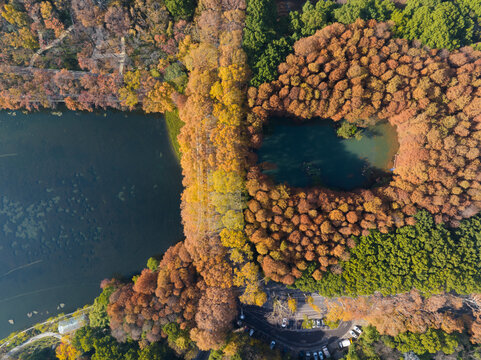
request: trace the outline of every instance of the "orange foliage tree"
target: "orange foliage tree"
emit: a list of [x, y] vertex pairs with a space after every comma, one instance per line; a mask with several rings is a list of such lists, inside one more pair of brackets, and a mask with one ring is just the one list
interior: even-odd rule
[[387, 233], [391, 228], [415, 223], [413, 216], [419, 209], [425, 209], [434, 215], [437, 223], [446, 222], [456, 227], [460, 220], [476, 214], [481, 208], [481, 162], [479, 156], [481, 137], [481, 52], [468, 47], [453, 52], [424, 48], [419, 42], [393, 38], [389, 24], [359, 20], [349, 25], [333, 24], [295, 43], [294, 50], [279, 67], [279, 79], [248, 89], [248, 101], [251, 111], [247, 118], [251, 149], [261, 147], [263, 125], [272, 114], [298, 117], [302, 120], [316, 117], [347, 121], [360, 127], [370, 123], [387, 119], [397, 130], [400, 147], [396, 158], [392, 181], [387, 185], [369, 190], [342, 192], [321, 188], [298, 189], [288, 188], [283, 191], [262, 172], [254, 155], [250, 156], [247, 189], [251, 198], [245, 211], [246, 233], [259, 254], [259, 261], [266, 275], [274, 280], [290, 285], [301, 276], [307, 262], [317, 262], [317, 270], [312, 274], [318, 281], [325, 271], [341, 272], [338, 262], [349, 258], [349, 251], [355, 244], [351, 236], [367, 235], [372, 228]]

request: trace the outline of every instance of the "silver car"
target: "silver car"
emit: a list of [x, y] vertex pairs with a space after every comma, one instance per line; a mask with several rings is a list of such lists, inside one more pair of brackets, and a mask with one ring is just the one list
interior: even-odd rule
[[353, 330], [359, 334], [359, 335], [362, 334], [362, 330], [357, 326], [355, 326], [354, 325]]

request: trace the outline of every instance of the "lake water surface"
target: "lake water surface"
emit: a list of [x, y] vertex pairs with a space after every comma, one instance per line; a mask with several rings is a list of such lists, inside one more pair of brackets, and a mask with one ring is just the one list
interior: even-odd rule
[[151, 255], [160, 254], [182, 237], [180, 214], [181, 171], [170, 146], [164, 120], [158, 117], [132, 113], [109, 112], [100, 114], [66, 112], [61, 116], [44, 113], [23, 114], [18, 111], [14, 117], [0, 111], [0, 338], [60, 312], [69, 312], [92, 301], [100, 293], [99, 281], [116, 274], [127, 275], [140, 270]]
[[384, 178], [388, 178], [395, 154], [399, 147], [395, 128], [386, 123], [380, 123], [363, 131], [363, 135], [360, 140], [352, 139], [343, 139], [337, 136], [333, 121], [316, 119], [299, 123], [287, 118], [272, 118], [265, 129], [263, 145], [258, 152], [260, 162], [266, 162], [271, 165], [264, 172], [274, 177], [277, 182], [281, 183], [285, 182], [296, 187], [303, 187], [317, 185], [328, 187], [334, 189], [347, 190], [369, 187]]

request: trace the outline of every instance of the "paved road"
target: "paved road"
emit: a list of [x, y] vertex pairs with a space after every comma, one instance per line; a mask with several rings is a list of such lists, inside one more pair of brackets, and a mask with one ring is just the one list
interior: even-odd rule
[[320, 330], [290, 330], [279, 328], [268, 323], [265, 318], [266, 311], [261, 308], [252, 306], [244, 307], [245, 321], [244, 321], [247, 326], [252, 328], [264, 335], [268, 341], [275, 340], [277, 343], [287, 347], [297, 352], [304, 350], [319, 350], [324, 345], [328, 344], [332, 353], [337, 347], [337, 341], [344, 337], [348, 332], [352, 326], [352, 322], [342, 322], [338, 328], [330, 330], [318, 329]]
[[1, 360], [5, 360], [9, 359], [22, 349], [34, 342], [40, 339], [47, 337], [54, 337], [60, 340], [62, 336], [57, 333], [50, 332], [46, 332], [33, 337], [24, 343], [14, 348], [1, 358]]
[[208, 360], [210, 353], [210, 351], [199, 351], [198, 355], [197, 356], [194, 360]]
[[[286, 289], [285, 285], [274, 283], [269, 283], [265, 288], [269, 300], [278, 299], [282, 301], [287, 301], [288, 298], [294, 298], [297, 302], [297, 310], [295, 314], [288, 317], [298, 320], [302, 320], [306, 315], [310, 318], [323, 318], [327, 312], [327, 309], [325, 303], [325, 297], [315, 293], [307, 294], [297, 289]], [[314, 305], [317, 307], [317, 310], [307, 303], [306, 298], [307, 295], [312, 296]], [[263, 307], [266, 309], [272, 310], [272, 301], [268, 301]]]

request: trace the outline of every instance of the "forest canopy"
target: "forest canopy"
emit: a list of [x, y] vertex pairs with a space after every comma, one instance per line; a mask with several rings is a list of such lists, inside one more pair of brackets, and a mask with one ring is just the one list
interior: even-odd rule
[[369, 295], [378, 291], [385, 295], [392, 295], [416, 289], [427, 295], [453, 291], [460, 295], [481, 292], [481, 272], [479, 265], [481, 258], [481, 215], [463, 221], [458, 228], [453, 229], [441, 224], [435, 224], [431, 215], [424, 210], [416, 215], [417, 224], [399, 228], [394, 232], [383, 234], [376, 230], [365, 236], [356, 239], [357, 245], [350, 251], [350, 260], [340, 263], [342, 274], [327, 273], [319, 281], [315, 281], [311, 275], [316, 266], [310, 266], [304, 275], [294, 285], [303, 291], [315, 291], [328, 296], [347, 296]]
[[[60, 346], [58, 353], [84, 355], [95, 360], [112, 358], [142, 360], [174, 357], [163, 339], [179, 354], [190, 357], [199, 349], [212, 350], [212, 357], [280, 358], [278, 353], [263, 355], [267, 350], [254, 351], [247, 336], [231, 334], [238, 301], [261, 307], [267, 300], [261, 284], [267, 279], [330, 296], [406, 293], [417, 288], [424, 296], [451, 291], [462, 295], [481, 291], [480, 253], [481, 229], [480, 207], [481, 77], [480, 28], [481, 0], [409, 0], [402, 8], [390, 0], [351, 0], [343, 5], [333, 1], [306, 2], [302, 8], [278, 19], [275, 0], [201, 0], [153, 0], [113, 1], [103, 6], [92, 0], [71, 0], [71, 10], [64, 1], [10, 0], [1, 2], [0, 17], [0, 107], [7, 109], [52, 107], [63, 101], [69, 109], [91, 111], [96, 107], [175, 113], [180, 131], [178, 139], [185, 185], [181, 206], [185, 240], [168, 249], [161, 260], [150, 258], [146, 268], [130, 282], [108, 284], [92, 306], [91, 326], [78, 331], [71, 343]], [[386, 119], [399, 128], [400, 148], [391, 184], [345, 194], [321, 188], [300, 189], [272, 183], [263, 173], [254, 151], [261, 146], [263, 126], [276, 111], [303, 119], [316, 116], [344, 122], [339, 134], [348, 137], [374, 121]], [[419, 311], [406, 321], [408, 310], [396, 320], [392, 342], [397, 349], [438, 350], [414, 333], [401, 335], [401, 328], [422, 331], [448, 349], [455, 341], [427, 325], [457, 331], [461, 326], [454, 317], [439, 317]], [[481, 314], [476, 315], [478, 321], [470, 324], [475, 342], [480, 331]], [[407, 304], [425, 305], [413, 292]]]
[[381, 22], [390, 21], [395, 23], [394, 35], [411, 40], [417, 39], [432, 48], [453, 50], [469, 44], [478, 49], [481, 38], [480, 20], [481, 16], [481, 0], [432, 0], [428, 1], [420, 0], [408, 0], [405, 6], [401, 7], [391, 0], [350, 0], [342, 5], [333, 0], [306, 1], [300, 11], [290, 11], [289, 15], [274, 22], [276, 10], [274, 2], [262, 0], [249, 0], [248, 5], [246, 23], [250, 25], [244, 29], [244, 46], [249, 57], [249, 61], [253, 70], [251, 85], [256, 86], [275, 79], [277, 74], [276, 68], [285, 58], [292, 48], [293, 43], [303, 37], [310, 36], [327, 25], [337, 22], [348, 24], [355, 22], [359, 18], [366, 20], [373, 19]]
[[253, 151], [262, 146], [263, 127], [272, 115], [295, 117], [298, 122], [313, 118], [329, 119], [338, 123], [344, 121], [361, 129], [386, 120], [397, 129], [399, 148], [390, 180], [372, 188], [343, 192], [322, 187], [300, 188], [277, 184], [262, 171], [264, 165], [252, 161], [246, 186], [251, 198], [245, 211], [246, 233], [259, 254], [257, 258], [266, 276], [290, 286], [299, 278], [311, 262], [318, 267], [311, 272], [313, 279], [320, 280], [327, 271], [339, 274], [342, 270], [341, 263], [347, 261], [356, 244], [353, 238], [367, 236], [376, 229], [383, 234], [417, 222], [415, 215], [418, 210], [424, 209], [434, 216], [435, 223], [459, 227], [460, 221], [478, 213], [481, 208], [480, 177], [480, 143], [479, 79], [481, 72], [481, 53], [468, 46], [452, 51], [431, 49], [415, 40], [411, 41], [393, 37], [392, 24], [358, 19], [355, 23], [347, 25], [334, 23], [295, 43], [294, 50], [278, 68], [280, 74], [277, 79], [248, 89], [250, 145]]

